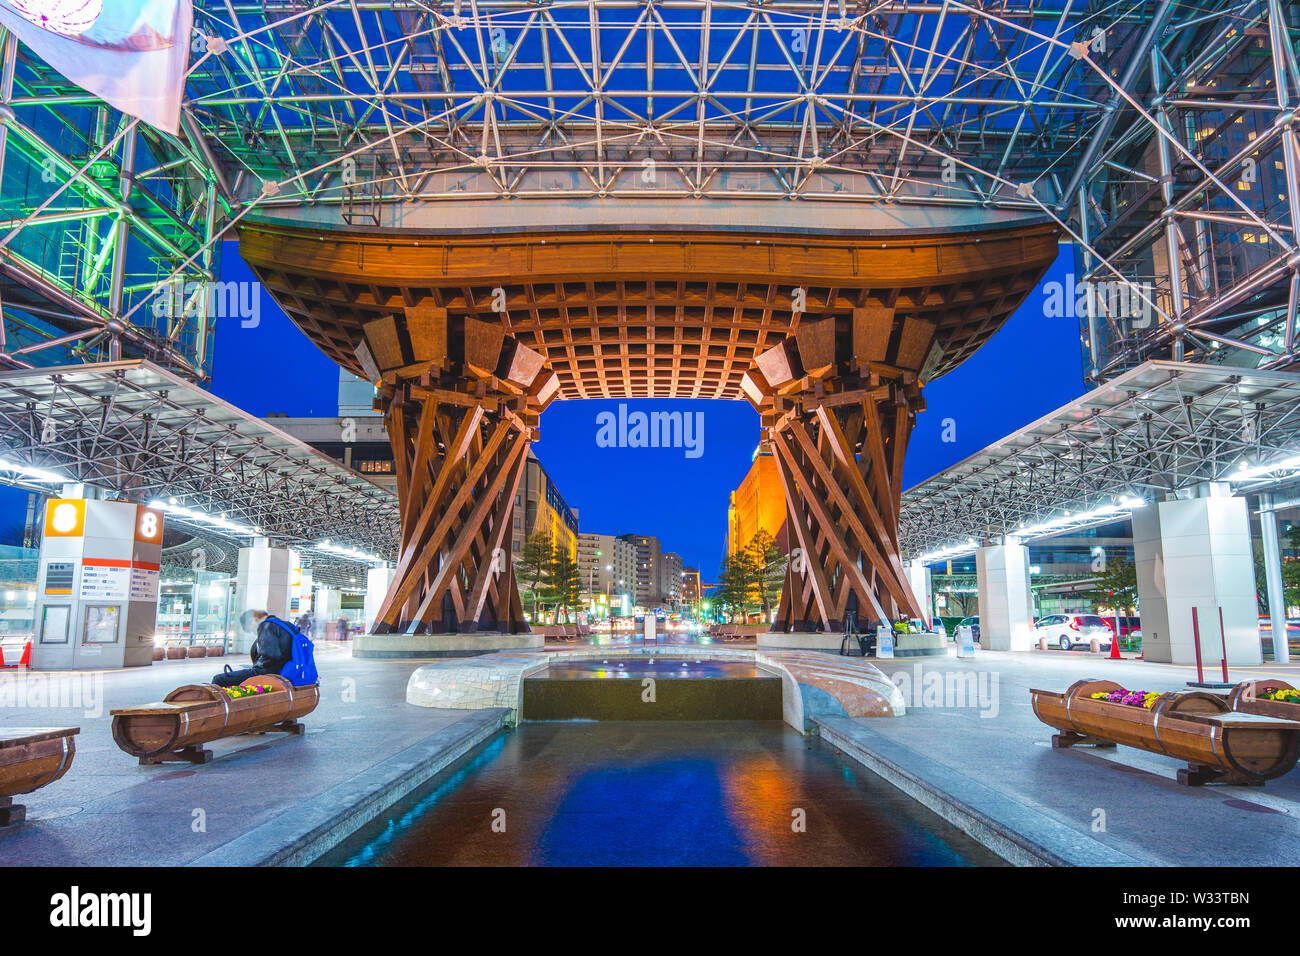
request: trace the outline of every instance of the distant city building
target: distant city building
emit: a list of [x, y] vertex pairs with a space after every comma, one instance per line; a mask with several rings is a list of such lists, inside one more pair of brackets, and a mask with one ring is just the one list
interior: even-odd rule
[[540, 532], [547, 534], [556, 546], [563, 549], [576, 559], [578, 554], [578, 513], [571, 510], [544, 468], [530, 449], [515, 501], [512, 550], [518, 554], [527, 539]]
[[632, 544], [636, 548], [635, 569], [635, 603], [643, 607], [655, 606], [663, 604], [661, 559], [662, 554], [660, 541], [657, 537], [630, 533], [619, 536], [624, 540]]
[[682, 580], [681, 603], [690, 606], [698, 604], [702, 598], [702, 589], [700, 573], [697, 568], [686, 565], [683, 569]]
[[267, 415], [266, 422], [364, 475], [376, 484], [396, 491], [395, 460], [382, 416], [372, 409], [374, 386], [340, 369], [338, 388], [339, 415], [335, 417], [293, 417], [277, 414]]
[[677, 606], [681, 601], [682, 587], [683, 565], [680, 555], [670, 552], [661, 554], [660, 573], [662, 604]]
[[784, 495], [774, 456], [766, 442], [756, 449], [751, 467], [737, 489], [730, 494], [728, 512], [728, 554], [734, 553], [746, 547], [760, 530], [765, 530], [775, 539], [780, 538], [786, 515]]
[[[585, 532], [579, 534], [577, 558], [583, 591], [591, 596], [606, 595], [610, 604], [617, 606], [621, 604], [620, 595], [624, 594], [633, 595], [635, 590], [636, 566], [636, 549], [634, 545], [614, 535]], [[629, 598], [629, 606], [635, 602]]]

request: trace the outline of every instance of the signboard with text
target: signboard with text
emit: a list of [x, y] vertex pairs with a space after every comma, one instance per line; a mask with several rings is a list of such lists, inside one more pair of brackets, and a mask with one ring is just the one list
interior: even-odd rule
[[128, 598], [131, 581], [131, 562], [124, 560], [85, 558], [82, 562], [81, 580], [79, 598], [83, 600], [95, 600], [120, 601]]

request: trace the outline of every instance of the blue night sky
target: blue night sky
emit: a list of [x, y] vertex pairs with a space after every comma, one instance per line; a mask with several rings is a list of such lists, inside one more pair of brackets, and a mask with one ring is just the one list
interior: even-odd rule
[[[686, 459], [684, 449], [604, 448], [596, 446], [598, 412], [617, 411], [618, 401], [589, 400], [553, 402], [541, 420], [541, 438], [533, 448], [572, 509], [578, 510], [581, 530], [608, 533], [636, 532], [658, 536], [666, 549], [680, 554], [685, 564], [700, 567], [707, 581], [712, 581], [725, 548], [727, 500], [747, 471], [759, 437], [759, 419], [747, 402], [643, 400], [628, 402], [629, 409], [703, 412], [703, 453], [699, 458]], [[912, 486], [1083, 393], [1078, 326], [1075, 318], [1045, 319], [1041, 291], [1036, 291], [1000, 332], [966, 364], [926, 387], [927, 410], [919, 415], [905, 464], [905, 487]], [[257, 416], [280, 411], [292, 416], [337, 415], [337, 369], [263, 293], [260, 325], [247, 329], [232, 321], [218, 325], [213, 392]], [[232, 242], [223, 250], [223, 279], [251, 279]], [[1071, 267], [1073, 254], [1066, 247], [1044, 282], [1061, 279]], [[956, 441], [945, 443], [941, 438], [944, 418], [954, 419]]]

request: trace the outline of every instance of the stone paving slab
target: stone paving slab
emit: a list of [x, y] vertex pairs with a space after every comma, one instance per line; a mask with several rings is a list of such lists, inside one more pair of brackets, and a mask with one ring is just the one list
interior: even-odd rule
[[868, 728], [873, 725], [850, 718], [816, 718], [822, 739], [859, 762], [1012, 863], [1023, 866], [1077, 866], [1138, 865], [1141, 861], [1107, 846], [1067, 826], [1036, 807], [893, 742]]
[[[28, 823], [0, 830], [0, 865], [172, 866], [189, 863], [285, 815], [335, 790], [356, 781], [358, 795], [374, 783], [376, 769], [391, 760], [387, 770], [400, 776], [420, 754], [433, 760], [439, 745], [454, 748], [463, 735], [450, 729], [470, 716], [466, 712], [411, 707], [404, 702], [404, 689], [415, 662], [353, 660], [345, 650], [317, 643], [318, 665], [322, 680], [320, 705], [302, 720], [308, 730], [301, 738], [275, 734], [237, 737], [212, 743], [213, 762], [195, 768], [182, 763], [143, 768], [111, 740], [109, 709], [158, 700], [177, 685], [207, 681], [225, 662], [240, 667], [244, 661], [232, 658], [158, 663], [152, 667], [100, 672], [0, 673], [0, 729], [36, 724], [81, 726], [74, 763], [63, 779], [17, 800], [28, 807]], [[62, 691], [64, 704], [73, 699], [68, 689], [82, 692], [82, 706], [38, 706], [42, 698], [30, 696], [40, 683], [48, 697]], [[474, 715], [491, 723], [492, 714]]]
[[191, 865], [206, 866], [308, 865], [434, 776], [502, 730], [509, 712], [503, 709], [474, 711], [405, 750], [365, 770], [355, 776], [196, 859]]
[[[856, 730], [837, 726], [836, 731], [882, 764], [915, 779], [917, 786], [955, 795], [979, 815], [1004, 822], [1031, 842], [1067, 861], [1123, 862], [1124, 857], [1144, 865], [1293, 865], [1300, 840], [1300, 768], [1261, 787], [1226, 785], [1187, 787], [1175, 782], [1181, 761], [1127, 747], [1050, 749], [1052, 729], [1033, 716], [1029, 688], [1061, 690], [1085, 676], [1112, 679], [1131, 690], [1184, 691], [1195, 669], [1133, 660], [1113, 661], [1079, 652], [1028, 652], [977, 652], [976, 660], [938, 659], [875, 662], [901, 686], [909, 710], [903, 721], [847, 720]], [[963, 706], [935, 690], [953, 677], [981, 683], [987, 695]], [[1300, 665], [1232, 668], [1231, 681], [1279, 677], [1294, 683], [1300, 678]]]

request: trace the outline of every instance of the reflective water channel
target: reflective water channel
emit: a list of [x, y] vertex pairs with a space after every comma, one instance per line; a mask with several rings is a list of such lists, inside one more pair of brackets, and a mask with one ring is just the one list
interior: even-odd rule
[[317, 863], [336, 866], [467, 865], [587, 866], [592, 865], [835, 865], [904, 866], [1000, 865], [1002, 861], [951, 825], [816, 738], [802, 736], [780, 721], [618, 721], [523, 722], [385, 813]]

